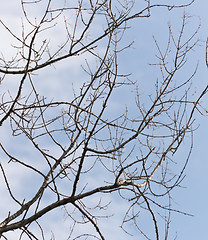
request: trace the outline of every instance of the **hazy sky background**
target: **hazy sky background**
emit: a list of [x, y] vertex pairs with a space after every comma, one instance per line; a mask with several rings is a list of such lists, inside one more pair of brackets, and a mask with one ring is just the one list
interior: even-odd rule
[[[189, 217], [175, 214], [172, 221], [172, 230], [178, 232], [178, 239], [188, 239], [192, 240], [197, 239], [206, 239], [208, 235], [208, 230], [207, 226], [208, 222], [207, 217], [208, 209], [207, 205], [208, 199], [207, 175], [208, 171], [208, 156], [207, 152], [208, 142], [208, 118], [203, 118], [198, 115], [197, 119], [201, 125], [194, 135], [194, 147], [186, 172], [186, 177], [182, 185], [188, 188], [176, 190], [175, 200], [178, 204], [179, 208], [194, 215], [194, 217]], [[194, 80], [196, 85], [196, 89], [200, 89], [208, 83], [207, 70], [205, 63], [205, 43], [208, 33], [208, 19], [207, 15], [208, 1], [198, 0], [190, 8], [185, 9], [197, 22], [197, 18], [201, 18], [201, 28], [199, 34], [201, 41], [201, 47], [198, 47], [192, 57], [193, 59], [193, 69], [196, 61], [199, 61], [199, 68]], [[172, 26], [175, 27], [175, 20], [179, 18], [177, 11], [171, 17]], [[155, 25], [153, 30], [156, 36], [160, 33], [164, 36], [164, 32], [157, 30], [161, 27], [160, 23], [158, 27], [155, 31]], [[183, 158], [183, 149], [181, 149], [181, 154], [177, 158]], [[193, 21], [190, 25], [190, 30], [194, 29]], [[206, 96], [203, 102], [208, 103], [208, 96]], [[161, 15], [155, 18], [163, 18], [161, 13]]]
[[[194, 217], [185, 216], [178, 214], [172, 215], [171, 227], [172, 227], [170, 239], [174, 239], [174, 232], [178, 234], [178, 240], [185, 239], [193, 240], [198, 239], [206, 239], [208, 235], [207, 221], [208, 208], [207, 204], [208, 200], [208, 187], [207, 183], [208, 169], [208, 156], [207, 152], [208, 142], [208, 118], [197, 115], [197, 120], [200, 125], [194, 134], [194, 148], [185, 174], [186, 177], [181, 185], [187, 188], [175, 190], [175, 200], [179, 209], [194, 215]], [[147, 63], [151, 63], [156, 49], [152, 37], [153, 34], [158, 41], [157, 42], [166, 44], [168, 33], [168, 22], [172, 25], [173, 29], [179, 29], [183, 10], [164, 11], [164, 9], [154, 11], [151, 18], [146, 20], [138, 26], [137, 25], [139, 21], [134, 23], [131, 34], [135, 37], [136, 43], [136, 49], [133, 56], [132, 70], [138, 64]], [[200, 21], [201, 23], [201, 27], [199, 32], [200, 44], [190, 56], [193, 68], [193, 70], [198, 60], [199, 64], [198, 72], [194, 78], [194, 86], [196, 90], [202, 89], [208, 82], [208, 71], [205, 62], [205, 43], [208, 33], [208, 15], [207, 17], [208, 1], [198, 0], [190, 7], [185, 10], [192, 18], [190, 18], [190, 25], [188, 26], [188, 32], [194, 31], [195, 28]], [[151, 68], [147, 67], [147, 72], [134, 72], [134, 76], [142, 74], [142, 76], [146, 76], [147, 82], [155, 75], [151, 73]], [[184, 145], [177, 155], [177, 161], [184, 158], [184, 153], [188, 145]], [[149, 38], [144, 41], [142, 37], [144, 32]], [[208, 95], [203, 100], [205, 104], [208, 103]], [[136, 26], [140, 31], [135, 31]], [[143, 57], [138, 58], [139, 55]]]
[[[177, 231], [178, 240], [187, 240], [206, 239], [208, 235], [207, 219], [208, 209], [207, 205], [208, 199], [207, 174], [208, 170], [208, 156], [207, 152], [208, 144], [208, 117], [203, 118], [198, 115], [197, 119], [200, 125], [199, 129], [194, 133], [194, 147], [186, 172], [186, 177], [182, 184], [186, 188], [182, 188], [175, 190], [174, 198], [177, 203], [178, 209], [193, 214], [194, 218], [177, 214], [172, 215], [171, 232], [170, 239], [174, 239]], [[156, 61], [154, 54], [157, 52], [153, 39], [153, 34], [161, 46], [167, 42], [168, 34], [168, 23], [170, 23], [175, 31], [180, 28], [181, 19], [183, 15], [183, 10], [176, 10], [168, 11], [164, 9], [153, 10], [151, 18], [145, 19], [139, 19], [131, 23], [132, 28], [128, 30], [127, 34], [124, 39], [127, 42], [135, 39], [134, 47], [126, 53], [122, 55], [120, 61], [120, 67], [123, 71], [132, 72], [132, 79], [146, 79], [141, 85], [144, 91], [151, 91], [151, 84], [155, 79], [155, 69], [147, 64]], [[199, 61], [198, 71], [194, 79], [194, 88], [199, 91], [208, 83], [207, 70], [205, 63], [205, 43], [208, 33], [208, 18], [207, 16], [208, 2], [204, 0], [196, 0], [192, 6], [186, 9], [186, 13], [192, 16], [190, 23], [187, 27], [189, 33], [196, 28], [197, 24], [201, 21], [201, 27], [199, 34], [201, 40], [200, 44], [190, 56], [191, 63], [189, 66], [194, 68]], [[40, 79], [42, 74], [43, 79], [47, 78], [54, 83], [48, 87], [48, 82], [41, 82], [39, 87], [43, 94], [46, 90], [51, 89], [49, 95], [54, 96], [55, 94], [62, 95], [69, 93], [63, 93], [63, 85], [60, 85], [60, 78], [58, 82], [57, 80], [61, 75], [63, 83], [67, 82], [69, 76], [62, 71], [66, 66], [59, 63], [56, 70], [55, 69], [50, 72], [40, 72]], [[19, 1], [15, 0], [1, 2], [0, 15], [7, 19], [8, 23], [14, 26], [17, 22], [21, 22], [17, 14], [20, 12], [19, 5]], [[109, 228], [112, 224], [110, 219], [102, 227], [107, 234], [107, 239], [128, 239], [124, 234], [117, 236], [115, 231]], [[4, 190], [0, 187], [0, 215], [5, 212], [8, 203], [4, 196]], [[67, 66], [71, 71], [71, 78], [75, 78], [79, 79], [81, 76], [77, 67], [76, 62], [71, 62], [70, 66]], [[8, 81], [8, 85], [1, 85], [0, 95], [9, 87], [15, 91], [15, 85], [12, 78]], [[8, 52], [8, 55], [13, 53], [8, 49], [4, 47], [7, 46], [7, 36], [1, 36], [2, 45], [0, 51]], [[9, 146], [10, 137], [7, 137], [6, 128], [0, 128], [0, 135]], [[177, 155], [177, 161], [184, 158], [184, 153], [187, 147], [185, 143]], [[11, 150], [17, 153], [25, 147], [19, 144], [10, 146]], [[55, 212], [50, 215], [51, 225], [55, 225], [58, 220]], [[114, 95], [121, 104], [127, 100], [123, 94]], [[62, 230], [56, 229], [56, 232], [62, 240], [65, 236]], [[33, 156], [33, 151], [23, 149], [26, 153], [25, 158]], [[115, 204], [114, 209], [118, 213], [122, 205]], [[25, 183], [24, 190], [30, 191], [30, 183]], [[10, 175], [19, 172], [17, 168], [10, 170]], [[22, 189], [22, 185], [17, 183], [16, 190]], [[139, 239], [138, 236], [129, 237], [129, 239]], [[208, 103], [208, 95], [203, 101]], [[11, 239], [15, 240], [15, 236], [11, 234]], [[16, 32], [22, 28], [16, 27]], [[23, 173], [21, 171], [19, 175], [20, 179]], [[54, 42], [59, 35], [53, 38]], [[116, 104], [111, 107], [120, 107]], [[119, 222], [119, 213], [117, 219]], [[0, 157], [3, 158], [2, 152]]]

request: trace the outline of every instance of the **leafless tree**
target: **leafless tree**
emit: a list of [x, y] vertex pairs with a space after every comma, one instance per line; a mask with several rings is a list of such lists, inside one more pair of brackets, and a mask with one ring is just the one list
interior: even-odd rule
[[[149, 97], [141, 92], [138, 79], [133, 79], [119, 68], [119, 54], [124, 54], [131, 48], [132, 43], [125, 45], [122, 41], [132, 21], [142, 24], [143, 19], [151, 18], [152, 10], [158, 8], [169, 10], [188, 7], [193, 1], [174, 5], [169, 0], [162, 4], [156, 1], [145, 0], [140, 3], [129, 0], [91, 0], [63, 1], [21, 0], [22, 20], [22, 27], [20, 32], [1, 19], [1, 39], [9, 34], [12, 38], [11, 56], [2, 54], [0, 60], [1, 85], [4, 90], [1, 94], [0, 117], [1, 133], [1, 190], [6, 189], [4, 198], [8, 201], [5, 211], [7, 215], [1, 214], [0, 235], [2, 239], [9, 239], [9, 233], [14, 232], [17, 239], [48, 239], [46, 224], [50, 212], [63, 209], [56, 213], [68, 219], [68, 239], [106, 239], [102, 223], [116, 213], [111, 206], [115, 201], [117, 205], [123, 204], [119, 212], [124, 215], [120, 226], [128, 235], [131, 231], [128, 227], [132, 221], [142, 238], [153, 239], [151, 233], [153, 227], [154, 239], [168, 239], [171, 213], [180, 211], [172, 207], [171, 191], [180, 185], [193, 146], [192, 139], [195, 112], [202, 114], [206, 113], [201, 104], [201, 99], [207, 92], [207, 85], [202, 92], [193, 94], [191, 86], [197, 67], [189, 71], [185, 77], [180, 75], [189, 59], [188, 55], [198, 43], [198, 27], [189, 36], [185, 33], [188, 16], [184, 13], [181, 24], [180, 32], [175, 34], [170, 24], [169, 38], [165, 49], [154, 39], [157, 50], [157, 61], [153, 65], [159, 69], [161, 76], [152, 80], [152, 93]], [[55, 80], [46, 76], [56, 68], [58, 72], [62, 66], [72, 65], [76, 62], [82, 69], [82, 73], [76, 76], [65, 68], [67, 79], [66, 91], [60, 97], [58, 93], [52, 98], [47, 87], [42, 93], [40, 85], [45, 83], [53, 85]], [[126, 102], [126, 107], [112, 108], [115, 97], [114, 92], [135, 88], [135, 104], [130, 106]], [[191, 144], [186, 156], [178, 162], [178, 168], [174, 167], [178, 160], [174, 158], [179, 148], [186, 138]], [[15, 186], [17, 182], [26, 183], [28, 180], [30, 185], [29, 191], [22, 184], [22, 194], [19, 194]], [[149, 228], [148, 233], [141, 227], [148, 224]], [[148, 216], [149, 223], [143, 221], [144, 214]], [[17, 150], [15, 146], [22, 142], [22, 147]], [[61, 83], [62, 73], [57, 81]], [[49, 239], [55, 239], [53, 232]], [[55, 226], [47, 226], [52, 230]], [[26, 154], [30, 151], [33, 156]], [[129, 111], [128, 107], [134, 110]]]

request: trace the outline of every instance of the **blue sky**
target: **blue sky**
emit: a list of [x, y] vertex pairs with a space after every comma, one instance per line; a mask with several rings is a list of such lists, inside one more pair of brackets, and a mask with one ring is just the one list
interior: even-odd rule
[[[197, 115], [196, 119], [197, 119], [200, 126], [194, 133], [194, 147], [186, 172], [186, 177], [182, 184], [186, 188], [177, 190], [175, 196], [175, 200], [178, 204], [179, 209], [182, 209], [187, 212], [192, 213], [195, 217], [189, 217], [175, 214], [172, 220], [172, 230], [178, 233], [178, 239], [187, 239], [191, 240], [198, 239], [206, 239], [208, 235], [207, 222], [208, 224], [207, 215], [208, 210], [207, 203], [208, 198], [207, 183], [208, 162], [207, 149], [208, 140], [207, 142], [208, 131], [207, 124], [208, 118]], [[201, 47], [198, 47], [193, 57], [193, 65], [194, 67], [194, 62], [199, 61], [199, 68], [194, 80], [196, 89], [200, 89], [208, 83], [207, 70], [205, 63], [205, 41], [207, 37], [208, 23], [207, 11], [208, 3], [205, 1], [198, 0], [191, 7], [186, 9], [187, 12], [197, 20], [199, 16], [201, 19], [201, 28], [199, 33], [201, 40]], [[172, 26], [174, 26], [174, 22], [178, 17], [177, 13], [171, 17]], [[178, 156], [179, 159], [184, 157], [183, 153], [186, 149], [186, 144]], [[203, 100], [206, 107], [207, 105], [207, 95]], [[191, 29], [195, 25], [191, 23]], [[158, 34], [157, 29], [155, 34]]]
[[[207, 203], [208, 199], [207, 182], [208, 163], [207, 150], [208, 143], [207, 139], [208, 133], [207, 122], [208, 124], [208, 118], [196, 114], [196, 118], [200, 126], [195, 132], [194, 137], [194, 148], [188, 165], [185, 173], [186, 177], [181, 185], [186, 188], [181, 188], [174, 191], [175, 206], [180, 210], [193, 214], [195, 217], [190, 217], [179, 214], [172, 215], [170, 239], [174, 239], [177, 233], [179, 239], [187, 239], [191, 240], [200, 239], [204, 239], [208, 236], [207, 219], [207, 214], [208, 210]], [[131, 23], [132, 27], [124, 38], [124, 43], [135, 41], [134, 47], [126, 53], [121, 55], [120, 63], [120, 68], [125, 72], [132, 72], [131, 79], [146, 79], [140, 85], [144, 92], [151, 92], [152, 88], [151, 85], [157, 73], [157, 69], [147, 64], [155, 62], [155, 54], [157, 50], [153, 40], [153, 35], [158, 41], [161, 47], [166, 44], [168, 35], [168, 22], [172, 25], [173, 29], [177, 32], [180, 27], [181, 19], [183, 15], [183, 10], [176, 10], [168, 11], [163, 9], [159, 9], [152, 12], [152, 16], [147, 19], [139, 19]], [[197, 47], [190, 57], [189, 68], [194, 68], [198, 61], [199, 65], [198, 71], [194, 78], [193, 88], [199, 91], [208, 83], [207, 74], [207, 69], [205, 63], [205, 43], [208, 33], [208, 18], [207, 16], [208, 2], [201, 0], [197, 0], [194, 4], [186, 10], [192, 17], [187, 28], [187, 33], [193, 32], [201, 20], [201, 28], [199, 32], [200, 41], [201, 46]], [[42, 81], [38, 86], [40, 92], [44, 93], [47, 89], [49, 98], [58, 94], [64, 97], [69, 92], [63, 92], [65, 85], [69, 78], [68, 73], [70, 69], [72, 79], [76, 79], [75, 87], [79, 88], [81, 84], [78, 80], [83, 76], [80, 73], [80, 63], [72, 61], [66, 64], [58, 63], [56, 68], [48, 72], [41, 71], [40, 74], [47, 81]], [[6, 17], [10, 25], [14, 25], [16, 21], [20, 22], [18, 15], [17, 1], [12, 0], [8, 3], [4, 2], [0, 11], [0, 16], [5, 16], [8, 12], [8, 18]], [[7, 135], [7, 128], [0, 128], [0, 135], [4, 136], [4, 140], [10, 149], [18, 155], [24, 153], [25, 158], [37, 157], [29, 148], [25, 149], [17, 140], [16, 145], [9, 145], [10, 139]], [[107, 235], [107, 239], [127, 239], [125, 234], [117, 235], [109, 226], [119, 223], [120, 216], [119, 211], [121, 207], [126, 207], [125, 202], [119, 205], [115, 204], [114, 209], [118, 213], [118, 217], [112, 223], [110, 219], [102, 226]], [[8, 171], [10, 176], [14, 175], [20, 177], [20, 181], [16, 183], [16, 191], [23, 194], [26, 190], [30, 195], [30, 182], [25, 182], [25, 179], [30, 179], [30, 176], [23, 172], [18, 172], [16, 168]], [[112, 107], [119, 108], [119, 103], [123, 107], [127, 98], [131, 98], [123, 92], [115, 95], [115, 100]], [[0, 208], [1, 213], [6, 214], [7, 199], [4, 197], [5, 189], [0, 188], [1, 199]], [[8, 80], [7, 84], [1, 86], [1, 95], [7, 88], [11, 88], [11, 94], [15, 89], [14, 78]], [[188, 145], [185, 143], [176, 156], [177, 160], [184, 159], [184, 153]], [[55, 213], [50, 214], [50, 225], [54, 224], [58, 221]], [[67, 235], [62, 231], [56, 228], [56, 234], [60, 236], [60, 239], [64, 239]], [[4, 36], [3, 41], [6, 47], [2, 48], [5, 53], [9, 48], [7, 44], [7, 36]], [[53, 39], [54, 43], [59, 37], [54, 35]], [[206, 107], [208, 95], [203, 101]], [[138, 238], [138, 236], [128, 238], [133, 240]], [[62, 84], [60, 84], [60, 73], [62, 77]], [[24, 192], [21, 185], [24, 180]], [[64, 228], [67, 229], [67, 222], [65, 222]], [[11, 239], [15, 239], [15, 236], [11, 234]], [[53, 81], [53, 84], [48, 85], [49, 81]], [[8, 55], [13, 53], [8, 51]], [[20, 29], [16, 28], [17, 33]], [[63, 72], [67, 68], [67, 72]]]
[[[207, 172], [208, 174], [208, 157], [207, 152], [208, 140], [207, 135], [208, 137], [208, 118], [197, 115], [196, 118], [200, 126], [194, 133], [194, 147], [185, 173], [186, 177], [182, 184], [185, 188], [180, 188], [175, 191], [174, 199], [178, 205], [176, 205], [178, 208], [194, 215], [194, 217], [189, 217], [178, 214], [172, 215], [171, 227], [172, 225], [172, 238], [169, 239], [174, 239], [174, 232], [177, 232], [178, 238], [176, 239], [187, 239], [191, 240], [200, 239], [206, 239], [208, 235], [208, 230], [207, 226], [208, 222], [207, 217], [208, 209], [207, 205], [208, 199]], [[175, 10], [164, 15], [161, 9], [161, 14], [157, 14], [156, 10], [151, 19], [147, 19], [146, 24], [144, 28], [149, 38], [146, 43], [141, 40], [142, 31], [136, 32], [132, 29], [132, 34], [135, 35], [136, 43], [136, 49], [133, 54], [135, 57], [135, 61], [140, 51], [143, 51], [142, 57], [137, 60], [141, 64], [143, 60], [147, 63], [152, 62], [152, 52], [151, 50], [154, 49], [154, 44], [150, 36], [153, 35], [163, 43], [163, 39], [167, 39], [167, 24], [169, 21], [174, 29], [180, 28], [178, 24], [182, 15], [182, 11]], [[199, 32], [199, 36], [201, 40], [201, 46], [199, 46], [190, 58], [191, 58], [192, 65], [188, 65], [194, 67], [197, 61], [199, 61], [199, 66], [198, 71], [194, 79], [194, 82], [196, 90], [200, 90], [208, 83], [207, 70], [205, 63], [205, 43], [208, 32], [208, 19], [207, 15], [208, 1], [197, 0], [191, 7], [186, 9], [186, 12], [189, 13], [192, 18], [190, 21], [189, 31], [193, 30], [199, 20], [201, 21], [201, 27]], [[184, 152], [188, 145], [184, 145], [177, 156], [177, 160], [184, 158]], [[152, 77], [151, 68], [149, 68], [148, 73], [142, 73], [150, 79]], [[203, 100], [205, 106], [208, 106], [208, 95]], [[147, 54], [146, 50], [149, 43], [152, 48]], [[142, 42], [142, 46], [140, 49], [140, 42]], [[139, 30], [143, 27], [138, 26]], [[136, 27], [136, 21], [134, 27]], [[147, 22], [150, 20], [151, 23]]]

